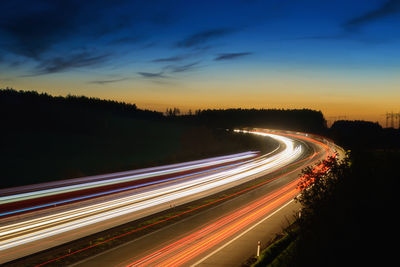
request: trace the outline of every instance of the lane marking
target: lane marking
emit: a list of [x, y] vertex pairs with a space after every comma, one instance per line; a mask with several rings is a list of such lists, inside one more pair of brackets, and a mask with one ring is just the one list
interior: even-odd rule
[[294, 202], [294, 199], [292, 199], [284, 205], [279, 208], [269, 215], [260, 221], [243, 232], [231, 240], [209, 254], [193, 264], [190, 266], [196, 266], [198, 265], [207, 259], [220, 251], [224, 248], [232, 243], [236, 240], [244, 235], [256, 227], [263, 222], [268, 219], [281, 210], [293, 202]]

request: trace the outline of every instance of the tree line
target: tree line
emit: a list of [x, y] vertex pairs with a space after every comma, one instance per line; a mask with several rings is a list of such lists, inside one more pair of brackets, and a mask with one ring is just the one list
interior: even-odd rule
[[268, 151], [274, 144], [252, 136], [236, 134], [226, 129], [245, 127], [260, 127], [310, 132], [332, 137], [342, 145], [348, 144], [361, 146], [366, 143], [382, 147], [382, 142], [399, 142], [397, 130], [383, 129], [377, 124], [361, 122], [337, 122], [328, 130], [322, 112], [305, 109], [279, 110], [271, 109], [217, 109], [197, 110], [192, 113], [182, 115], [177, 107], [168, 109], [166, 113], [140, 109], [134, 104], [81, 96], [54, 96], [33, 91], [18, 91], [7, 88], [0, 90], [0, 146], [2, 150], [0, 157], [2, 168], [2, 187], [8, 186], [90, 175], [145, 167], [251, 150]]
[[337, 144], [350, 149], [357, 149], [359, 150], [364, 148], [371, 149], [400, 149], [400, 129], [384, 128], [376, 122], [363, 121], [357, 120], [354, 121], [346, 120], [341, 121], [336, 121], [329, 130], [329, 135]]
[[[197, 110], [193, 113], [182, 115], [178, 108], [170, 108], [164, 113], [155, 111], [138, 109], [136, 105], [127, 103], [82, 96], [69, 95], [65, 97], [59, 96], [52, 96], [46, 93], [38, 93], [34, 91], [18, 91], [7, 88], [0, 91], [0, 108], [3, 124], [17, 128], [36, 127], [42, 129], [48, 127], [59, 127], [63, 130], [68, 131], [78, 128], [78, 131], [99, 128], [103, 125], [107, 126], [109, 118], [116, 117], [132, 118], [142, 120], [168, 121], [181, 124], [194, 125], [199, 125], [214, 128], [258, 127], [305, 131], [317, 133], [326, 133], [327, 127], [322, 112], [307, 109], [215, 109]], [[18, 123], [24, 121], [24, 125]]]
[[32, 91], [20, 91], [6, 89], [0, 91], [0, 145], [1, 149], [0, 162], [2, 168], [1, 187], [6, 187], [120, 171], [185, 161], [252, 150], [269, 151], [275, 144], [253, 136], [238, 134], [222, 129], [217, 129], [198, 123], [183, 121], [180, 116], [166, 116], [160, 112], [139, 109], [135, 104], [78, 96], [57, 97]]

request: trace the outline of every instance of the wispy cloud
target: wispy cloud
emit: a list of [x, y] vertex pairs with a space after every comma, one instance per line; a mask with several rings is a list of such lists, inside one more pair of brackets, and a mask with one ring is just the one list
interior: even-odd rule
[[[116, 59], [126, 53], [119, 48], [134, 45], [138, 46], [150, 42], [151, 36], [138, 25], [145, 25], [152, 29], [157, 30], [174, 20], [173, 12], [165, 12], [166, 8], [171, 4], [161, 0], [153, 1], [135, 1], [125, 0], [109, 1], [105, 0], [87, 1], [72, 0], [66, 1], [36, 0], [34, 5], [28, 0], [15, 0], [11, 1], [0, 1], [0, 10], [4, 10], [0, 23], [0, 51], [13, 56], [23, 57], [31, 61], [26, 66], [38, 65], [31, 70], [31, 76], [62, 71], [83, 65], [91, 65], [90, 61], [96, 61], [96, 65], [101, 63], [102, 57], [86, 57], [80, 61], [75, 58], [69, 61], [64, 55], [73, 53], [78, 54], [84, 49], [91, 51], [106, 51]], [[49, 55], [59, 55], [59, 58], [49, 59]]]
[[177, 47], [189, 48], [198, 46], [203, 44], [211, 40], [217, 39], [231, 34], [236, 31], [235, 30], [230, 28], [219, 28], [215, 29], [199, 32], [189, 36], [178, 42], [176, 44]]
[[87, 82], [89, 83], [102, 85], [112, 83], [123, 81], [129, 79], [127, 78], [120, 78], [118, 79], [102, 80], [97, 80]]
[[166, 78], [166, 77], [163, 73], [163, 72], [154, 73], [148, 72], [136, 72], [140, 75], [145, 78]]
[[241, 52], [239, 53], [223, 53], [218, 55], [214, 60], [218, 61], [225, 60], [230, 60], [239, 58], [247, 56], [252, 54], [252, 52]]
[[[1, 1], [2, 10], [17, 10], [22, 8], [22, 12], [4, 12], [2, 21], [0, 19], [0, 28], [3, 32], [7, 33], [6, 38], [8, 45], [4, 46], [5, 49], [17, 54], [32, 58], [36, 58], [41, 54], [49, 49], [52, 45], [69, 36], [74, 29], [73, 23], [77, 16], [76, 11], [79, 6], [76, 2], [70, 1], [63, 3], [54, 1], [52, 2], [46, 2], [42, 1], [38, 8], [34, 5], [29, 5], [25, 2], [20, 0], [10, 2]], [[63, 10], [63, 12], [58, 11]]]
[[291, 38], [284, 38], [280, 39], [280, 41], [284, 41], [309, 40], [329, 40], [342, 39], [348, 37], [348, 33], [337, 33], [339, 34], [325, 35], [315, 35], [303, 36]]
[[95, 66], [108, 60], [110, 55], [108, 54], [93, 55], [87, 52], [84, 52], [72, 55], [68, 55], [61, 57], [54, 57], [42, 60], [41, 60], [39, 64], [31, 75], [26, 76], [34, 76], [47, 74], [67, 71], [72, 69], [93, 66]]
[[201, 62], [199, 61], [195, 62], [194, 62], [182, 65], [170, 65], [165, 67], [164, 69], [169, 71], [173, 73], [185, 72], [193, 69]]
[[359, 16], [347, 21], [344, 25], [346, 28], [351, 29], [355, 27], [362, 26], [366, 24], [386, 17], [389, 16], [400, 13], [400, 0], [389, 0], [382, 5], [376, 9]]
[[151, 61], [154, 62], [159, 63], [170, 62], [175, 62], [180, 61], [186, 58], [186, 57], [182, 55], [178, 55], [176, 56], [167, 57], [163, 58], [158, 58]]

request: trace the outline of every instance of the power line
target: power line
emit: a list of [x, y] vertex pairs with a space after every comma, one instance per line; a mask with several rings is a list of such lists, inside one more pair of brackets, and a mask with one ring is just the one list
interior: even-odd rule
[[396, 113], [392, 112], [387, 112], [386, 115], [386, 128], [392, 127], [390, 128], [395, 128], [396, 121], [397, 123], [397, 128], [400, 129], [400, 112]]

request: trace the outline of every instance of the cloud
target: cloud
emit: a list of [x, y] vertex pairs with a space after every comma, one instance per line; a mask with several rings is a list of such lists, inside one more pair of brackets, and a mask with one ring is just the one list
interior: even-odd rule
[[199, 32], [189, 36], [178, 42], [176, 44], [177, 47], [188, 48], [195, 47], [203, 44], [211, 40], [217, 39], [227, 35], [231, 34], [236, 31], [235, 30], [228, 28], [219, 28], [215, 29]]
[[175, 62], [180, 61], [186, 58], [186, 56], [182, 56], [182, 55], [180, 56], [176, 56], [161, 58], [155, 59], [151, 61], [154, 62], [159, 63], [168, 62]]
[[93, 55], [86, 52], [60, 57], [54, 57], [42, 60], [40, 62], [33, 74], [26, 76], [34, 76], [47, 74], [67, 71], [76, 68], [80, 68], [84, 67], [95, 66], [108, 60], [110, 55], [109, 54]]
[[120, 79], [104, 80], [98, 80], [87, 82], [89, 83], [102, 85], [112, 83], [123, 81], [129, 79], [127, 78], [118, 78]]
[[382, 5], [376, 9], [354, 18], [348, 21], [344, 24], [345, 27], [350, 29], [351, 28], [365, 25], [366, 24], [386, 17], [389, 16], [400, 13], [400, 0], [389, 0]]
[[201, 62], [198, 61], [196, 62], [194, 62], [183, 65], [170, 65], [165, 67], [165, 68], [163, 69], [168, 70], [173, 73], [185, 72], [193, 69], [197, 65]]
[[165, 78], [167, 77], [163, 75], [163, 72], [154, 73], [148, 72], [138, 72], [138, 74], [145, 78]]
[[223, 60], [230, 60], [239, 58], [250, 55], [253, 53], [251, 52], [242, 52], [240, 53], [223, 53], [218, 55], [214, 60], [218, 61]]
[[349, 37], [348, 33], [337, 33], [339, 34], [325, 35], [317, 35], [303, 36], [291, 38], [283, 38], [278, 41], [293, 41], [300, 40], [298, 41], [305, 40], [337, 40]]
[[0, 10], [4, 11], [0, 20], [0, 49], [4, 49], [8, 53], [20, 55], [35, 60], [40, 59], [47, 53], [62, 53], [79, 50], [81, 47], [96, 48], [109, 45], [118, 46], [126, 44], [135, 44], [145, 41], [147, 37], [141, 26], [149, 24], [153, 27], [160, 28], [162, 23], [171, 23], [172, 19], [170, 12], [165, 12], [165, 7], [169, 5], [163, 1], [141, 1], [119, 0], [114, 1], [102, 0], [87, 0], [83, 1], [77, 0], [60, 1], [48, 0], [35, 0], [33, 5], [31, 0], [15, 0], [11, 1], [0, 1]]
[[[195, 61], [197, 62], [193, 62], [186, 64], [171, 64], [163, 67], [160, 72], [137, 72], [138, 74], [144, 78], [151, 79], [155, 81], [160, 81], [160, 78], [173, 78], [172, 76], [168, 76], [164, 75], [167, 73], [171, 74], [175, 73], [179, 73], [189, 71], [195, 68], [200, 62], [201, 61]], [[167, 60], [165, 61], [159, 61], [162, 62], [168, 62]]]
[[7, 34], [8, 43], [6, 49], [18, 54], [28, 57], [35, 58], [47, 50], [54, 44], [70, 35], [74, 29], [73, 23], [76, 19], [77, 9], [79, 9], [79, 3], [72, 1], [39, 1], [34, 5], [30, 5], [27, 1], [18, 0], [14, 1], [2, 1], [0, 8], [3, 10], [8, 10], [11, 12], [3, 12], [3, 18], [0, 22], [0, 29]]

